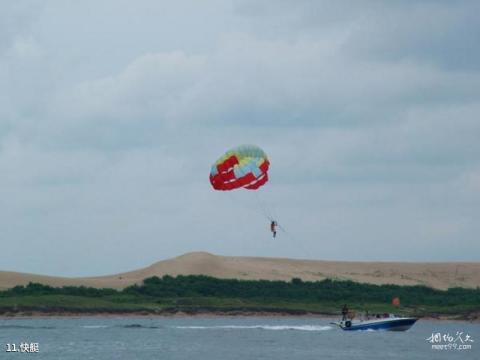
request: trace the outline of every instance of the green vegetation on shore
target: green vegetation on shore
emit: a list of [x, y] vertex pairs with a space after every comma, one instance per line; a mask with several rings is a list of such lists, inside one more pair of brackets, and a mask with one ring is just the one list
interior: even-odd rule
[[[181, 312], [190, 313], [267, 313], [304, 314], [309, 313], [337, 315], [342, 304], [346, 303], [353, 309], [375, 313], [391, 312], [419, 316], [440, 316], [444, 315], [465, 318], [473, 317], [480, 312], [480, 289], [453, 288], [444, 291], [421, 286], [376, 285], [344, 281], [325, 280], [314, 282], [305, 282], [299, 279], [294, 279], [290, 282], [278, 281], [221, 279], [205, 276], [164, 276], [163, 278], [153, 277], [144, 280], [143, 285], [134, 285], [121, 290], [69, 286], [58, 288], [34, 283], [0, 291], [0, 314], [9, 314], [35, 312], [50, 313], [141, 313], [164, 314]], [[393, 297], [400, 297], [402, 306], [396, 307], [390, 304]]]

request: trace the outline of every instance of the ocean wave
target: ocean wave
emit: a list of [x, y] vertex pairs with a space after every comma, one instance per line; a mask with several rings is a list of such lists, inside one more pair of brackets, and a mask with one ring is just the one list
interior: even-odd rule
[[133, 324], [113, 325], [114, 326], [104, 325], [84, 325], [80, 326], [83, 328], [90, 329], [95, 329], [110, 328], [114, 327], [118, 328], [131, 329], [157, 329], [160, 327], [156, 326], [150, 326], [139, 324], [133, 323]]
[[83, 325], [80, 327], [90, 329], [106, 328], [109, 326], [105, 325]]
[[212, 329], [210, 330], [221, 329], [230, 329], [237, 330], [250, 329], [273, 330], [279, 331], [286, 330], [309, 331], [322, 331], [331, 330], [332, 328], [331, 326], [309, 325], [248, 325], [223, 325], [221, 326], [177, 326], [174, 328], [181, 329], [205, 330]]
[[134, 329], [138, 328], [143, 329], [157, 329], [160, 327], [156, 326], [149, 326], [133, 323], [135, 324], [131, 324], [119, 325], [119, 327], [123, 328]]
[[20, 325], [0, 325], [0, 330], [3, 329], [55, 329], [55, 327], [53, 326], [38, 326]]

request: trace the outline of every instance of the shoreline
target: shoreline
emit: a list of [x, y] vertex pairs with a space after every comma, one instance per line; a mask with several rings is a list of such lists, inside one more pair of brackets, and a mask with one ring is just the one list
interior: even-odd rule
[[[186, 318], [190, 317], [199, 318], [231, 317], [233, 318], [252, 317], [289, 318], [314, 318], [334, 321], [339, 319], [340, 315], [335, 315], [324, 313], [314, 313], [308, 312], [293, 314], [289, 312], [251, 311], [154, 311], [150, 312], [144, 311], [122, 312], [77, 312], [73, 311], [59, 312], [31, 311], [17, 312], [0, 314], [0, 320], [27, 319], [75, 318], [93, 318], [97, 317], [102, 318], [176, 318]], [[440, 315], [438, 316], [429, 316], [419, 317], [418, 320], [437, 321], [452, 321], [461, 322], [480, 323], [480, 317], [476, 316], [469, 318], [460, 318], [454, 315]]]
[[267, 317], [310, 317], [334, 319], [339, 317], [331, 314], [310, 312], [254, 311], [247, 310], [243, 311], [235, 310], [230, 311], [226, 310], [213, 311], [215, 310], [194, 309], [196, 310], [178, 310], [156, 311], [122, 311], [95, 311], [91, 312], [87, 311], [27, 311], [9, 312], [0, 314], [0, 319], [23, 318], [39, 318], [62, 317], [252, 317], [256, 316]]

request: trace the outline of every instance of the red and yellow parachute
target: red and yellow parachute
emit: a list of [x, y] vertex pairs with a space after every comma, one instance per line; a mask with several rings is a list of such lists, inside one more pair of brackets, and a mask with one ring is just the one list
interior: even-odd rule
[[268, 181], [268, 171], [270, 163], [265, 152], [260, 148], [254, 145], [242, 145], [228, 151], [214, 163], [211, 169], [210, 176], [210, 182], [215, 190], [231, 190], [239, 188], [243, 188], [251, 190], [257, 189], [263, 185]]

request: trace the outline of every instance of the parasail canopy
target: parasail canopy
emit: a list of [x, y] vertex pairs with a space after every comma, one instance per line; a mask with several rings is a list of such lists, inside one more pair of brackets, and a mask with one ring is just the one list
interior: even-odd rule
[[268, 181], [268, 171], [270, 163], [265, 152], [257, 146], [253, 145], [241, 145], [228, 151], [213, 164], [210, 174], [210, 182], [215, 190], [231, 190], [240, 188], [244, 188], [250, 190], [256, 190]]

